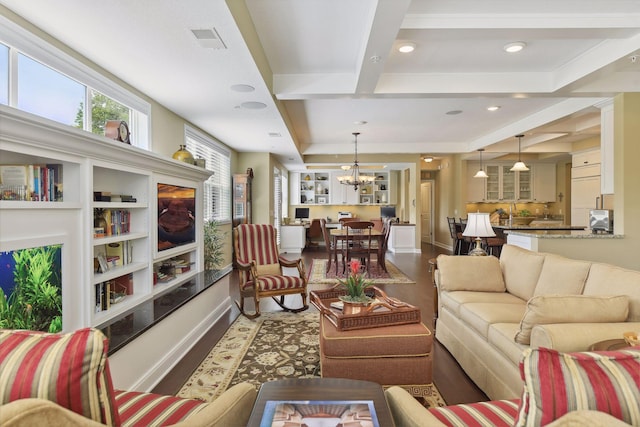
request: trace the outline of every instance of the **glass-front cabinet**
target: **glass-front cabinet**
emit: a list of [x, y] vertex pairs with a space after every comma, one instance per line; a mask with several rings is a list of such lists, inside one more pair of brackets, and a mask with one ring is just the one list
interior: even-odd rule
[[531, 200], [532, 196], [531, 179], [530, 171], [518, 172], [514, 172], [509, 169], [513, 166], [511, 165], [490, 164], [486, 166], [486, 171], [488, 176], [486, 184], [486, 196], [485, 201], [495, 202], [506, 201], [518, 201]]

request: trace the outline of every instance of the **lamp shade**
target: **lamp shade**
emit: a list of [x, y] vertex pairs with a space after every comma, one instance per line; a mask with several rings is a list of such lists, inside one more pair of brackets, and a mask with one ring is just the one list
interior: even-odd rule
[[493, 237], [496, 235], [491, 225], [490, 221], [490, 217], [489, 213], [469, 213], [466, 226], [463, 233], [463, 236], [468, 237]]

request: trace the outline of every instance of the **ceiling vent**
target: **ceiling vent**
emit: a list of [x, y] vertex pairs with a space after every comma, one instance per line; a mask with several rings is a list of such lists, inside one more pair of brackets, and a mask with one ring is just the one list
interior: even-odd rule
[[211, 29], [192, 29], [191, 31], [194, 35], [201, 47], [213, 49], [225, 49], [227, 48], [214, 27]]

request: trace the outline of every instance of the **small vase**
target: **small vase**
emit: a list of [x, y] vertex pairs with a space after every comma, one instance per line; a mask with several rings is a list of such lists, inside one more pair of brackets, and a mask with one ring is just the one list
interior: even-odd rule
[[195, 160], [192, 154], [187, 150], [186, 151], [185, 145], [180, 145], [180, 146], [179, 150], [174, 153], [172, 157], [177, 160], [182, 161], [186, 163], [193, 164], [195, 164]]
[[343, 298], [338, 298], [343, 302], [343, 307], [342, 311], [344, 315], [364, 314], [370, 311], [372, 307], [372, 302], [375, 301], [371, 298], [365, 301], [350, 301]]

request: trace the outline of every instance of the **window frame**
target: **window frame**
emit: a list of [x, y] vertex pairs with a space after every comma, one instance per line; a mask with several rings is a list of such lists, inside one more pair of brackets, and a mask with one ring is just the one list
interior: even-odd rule
[[[16, 109], [17, 104], [17, 58], [20, 53], [85, 86], [85, 109], [90, 105], [89, 93], [91, 88], [99, 92], [130, 109], [130, 120], [129, 127], [132, 134], [132, 143], [137, 147], [152, 151], [150, 122], [151, 112], [151, 104], [140, 97], [125, 89], [100, 73], [51, 43], [46, 41], [4, 16], [0, 16], [0, 41], [9, 48], [9, 88], [8, 105]], [[87, 109], [85, 116], [84, 130], [91, 132], [87, 125], [86, 117], [90, 115]]]
[[[226, 174], [216, 169], [217, 165], [212, 165], [210, 159], [206, 159], [206, 169], [215, 172], [212, 176], [204, 182], [204, 189], [205, 193], [211, 186], [218, 185], [222, 190], [220, 194], [226, 199], [226, 207], [227, 211], [225, 217], [212, 218], [208, 215], [210, 211], [213, 212], [213, 206], [207, 206], [206, 200], [203, 194], [203, 219], [208, 220], [214, 219], [221, 224], [228, 224], [232, 223], [232, 182], [231, 159], [231, 150], [219, 141], [212, 137], [186, 124], [184, 126], [184, 145], [197, 157], [198, 153], [194, 150], [190, 149], [190, 140], [197, 144], [201, 144], [204, 148], [212, 150], [225, 159], [227, 172]], [[215, 185], [210, 181], [223, 179], [226, 181]], [[225, 204], [224, 199], [222, 204]]]

